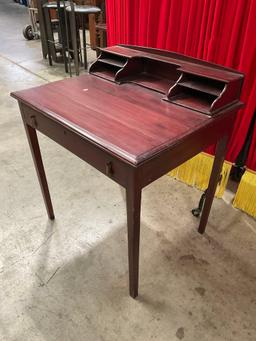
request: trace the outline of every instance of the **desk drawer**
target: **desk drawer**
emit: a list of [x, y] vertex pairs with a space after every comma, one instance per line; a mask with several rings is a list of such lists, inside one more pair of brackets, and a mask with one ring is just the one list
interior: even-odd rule
[[122, 160], [109, 151], [104, 149], [88, 139], [86, 139], [77, 132], [73, 131], [72, 128], [65, 126], [64, 123], [54, 120], [35, 110], [21, 103], [22, 116], [25, 123], [42, 133], [73, 153], [113, 180], [123, 186], [127, 188], [127, 181], [128, 177], [134, 169], [134, 167], [128, 163]]

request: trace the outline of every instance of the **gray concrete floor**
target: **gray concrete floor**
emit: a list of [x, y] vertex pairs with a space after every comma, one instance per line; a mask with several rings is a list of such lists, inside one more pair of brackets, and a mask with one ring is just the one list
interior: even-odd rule
[[208, 225], [207, 233], [202, 236], [197, 233], [198, 222], [189, 211], [195, 206], [201, 193], [166, 176], [155, 182], [143, 191], [141, 250], [140, 295], [136, 301], [128, 297], [126, 223], [124, 194], [120, 187], [50, 140], [40, 135], [41, 146], [57, 220], [50, 222], [47, 218], [29, 151], [16, 101], [9, 97], [10, 91], [34, 86], [65, 77], [63, 66], [48, 67], [47, 62], [41, 58], [40, 41], [26, 42], [22, 36], [22, 27], [27, 21], [26, 9], [8, 0], [0, 0], [0, 172], [1, 183], [0, 196], [0, 340], [7, 341], [91, 341], [150, 340], [169, 341], [173, 340], [204, 341], [222, 340], [243, 341], [256, 341], [256, 221], [236, 210], [222, 200], [215, 200]]

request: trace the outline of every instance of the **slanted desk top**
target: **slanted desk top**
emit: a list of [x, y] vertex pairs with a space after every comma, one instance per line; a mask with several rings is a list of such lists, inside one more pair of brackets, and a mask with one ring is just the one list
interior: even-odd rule
[[227, 143], [238, 110], [242, 105], [239, 99], [243, 78], [241, 73], [226, 68], [174, 53], [160, 50], [128, 46], [115, 46], [103, 50], [96, 62], [91, 65], [90, 74], [71, 79], [67, 79], [30, 89], [11, 93], [19, 102], [23, 120], [49, 217], [54, 220], [54, 215], [36, 133], [38, 130], [66, 148], [127, 189], [127, 204], [129, 264], [130, 292], [132, 298], [138, 295], [138, 270], [141, 192], [142, 188], [201, 151], [210, 144], [217, 142], [216, 156], [198, 232], [204, 232], [223, 162]]

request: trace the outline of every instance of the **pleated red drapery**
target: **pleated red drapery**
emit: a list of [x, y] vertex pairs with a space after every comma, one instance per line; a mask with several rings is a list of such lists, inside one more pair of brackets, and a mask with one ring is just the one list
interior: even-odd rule
[[[163, 0], [159, 1], [151, 0], [106, 0], [108, 33], [108, 45], [112, 45], [120, 43], [156, 47], [181, 53], [234, 68], [245, 73], [245, 80], [242, 93], [242, 101], [246, 102], [246, 107], [239, 112], [230, 141], [226, 160], [234, 162], [244, 142], [256, 104], [256, 0]], [[213, 152], [214, 148], [209, 148], [208, 152]], [[256, 164], [255, 153], [253, 157]]]
[[249, 151], [248, 158], [246, 164], [246, 166], [250, 169], [254, 171], [256, 171], [256, 121], [254, 125], [254, 130], [251, 145]]

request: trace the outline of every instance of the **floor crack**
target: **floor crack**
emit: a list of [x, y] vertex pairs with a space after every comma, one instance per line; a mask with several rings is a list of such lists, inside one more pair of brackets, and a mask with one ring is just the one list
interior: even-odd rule
[[47, 285], [50, 281], [56, 274], [61, 267], [58, 267], [55, 271], [50, 277], [47, 281], [46, 284]]
[[53, 235], [55, 232], [55, 231], [51, 233], [48, 237], [43, 243], [39, 245], [35, 251], [33, 251], [32, 255], [36, 253], [42, 246], [46, 244]]
[[49, 82], [50, 81], [45, 78], [32, 71], [16, 62], [5, 56], [1, 54], [0, 53], [0, 57], [10, 62], [11, 63], [12, 63], [21, 68], [25, 71], [28, 72], [33, 75], [47, 82], [48, 84]]

